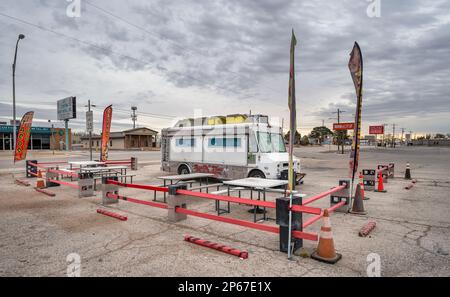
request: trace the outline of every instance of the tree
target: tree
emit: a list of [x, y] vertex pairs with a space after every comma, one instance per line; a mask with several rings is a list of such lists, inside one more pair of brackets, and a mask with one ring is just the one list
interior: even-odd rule
[[310, 134], [310, 137], [314, 138], [319, 139], [319, 143], [321, 144], [328, 135], [333, 135], [333, 132], [328, 128], [324, 126], [317, 126], [319, 127], [314, 127]]
[[303, 145], [309, 145], [309, 140], [308, 136], [304, 135], [301, 139], [301, 140], [300, 144]]
[[[298, 131], [295, 131], [294, 140], [294, 145], [296, 144], [300, 144], [301, 135], [300, 134]], [[286, 142], [289, 142], [290, 135], [290, 131], [289, 131], [285, 134], [284, 138]]]
[[434, 138], [435, 139], [445, 139], [445, 135], [441, 134], [442, 133], [437, 133]]

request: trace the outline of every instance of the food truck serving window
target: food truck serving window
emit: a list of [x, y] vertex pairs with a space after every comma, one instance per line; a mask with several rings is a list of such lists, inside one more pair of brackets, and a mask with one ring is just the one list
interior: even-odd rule
[[193, 138], [180, 138], [176, 139], [176, 146], [179, 147], [194, 147], [195, 145], [195, 139]]
[[209, 147], [241, 147], [241, 139], [239, 138], [222, 138], [212, 137], [214, 138], [210, 138], [208, 144]]

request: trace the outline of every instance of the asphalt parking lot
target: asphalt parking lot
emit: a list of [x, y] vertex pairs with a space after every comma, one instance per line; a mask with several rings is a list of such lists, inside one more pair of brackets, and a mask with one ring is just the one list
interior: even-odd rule
[[[129, 217], [125, 222], [95, 213], [101, 201], [101, 192], [97, 192], [95, 197], [78, 199], [76, 190], [65, 187], [51, 188], [57, 196], [49, 197], [36, 192], [33, 188], [16, 185], [13, 178], [24, 178], [24, 168], [11, 166], [6, 155], [0, 156], [0, 276], [65, 276], [68, 268], [67, 256], [74, 253], [80, 256], [81, 276], [367, 276], [368, 255], [379, 255], [382, 276], [450, 276], [450, 176], [450, 148], [422, 147], [400, 147], [395, 149], [387, 148], [362, 148], [360, 168], [373, 168], [380, 163], [395, 162], [395, 179], [390, 179], [385, 186], [387, 193], [366, 192], [370, 200], [365, 201], [366, 216], [332, 213], [331, 221], [336, 249], [344, 257], [337, 264], [331, 265], [296, 256], [290, 261], [278, 249], [278, 235], [193, 217], [178, 223], [167, 222], [167, 211], [123, 201], [107, 208]], [[348, 170], [348, 154], [340, 155], [330, 147], [300, 147], [294, 153], [301, 158], [303, 171], [307, 173], [304, 184], [299, 189], [307, 195], [316, 194], [337, 185], [338, 179], [346, 177]], [[138, 155], [141, 164], [134, 182], [145, 184], [160, 184], [156, 177], [166, 174], [160, 171], [159, 152], [120, 152], [121, 157]], [[187, 234], [210, 240], [249, 252], [249, 258], [245, 260], [185, 242], [182, 237]], [[214, 214], [213, 201], [188, 198], [188, 208]], [[251, 220], [252, 215], [247, 212], [249, 206], [233, 204], [230, 217]], [[154, 193], [135, 189], [121, 189], [121, 194], [151, 201]], [[369, 220], [376, 220], [377, 226], [368, 238], [358, 237], [358, 230]], [[410, 182], [403, 179], [406, 162], [411, 164], [412, 176], [419, 181], [410, 191], [403, 188]], [[319, 207], [328, 207], [329, 199], [323, 199], [312, 204]], [[305, 248], [310, 252], [315, 248], [316, 242], [305, 241]], [[321, 222], [317, 221], [307, 231], [319, 232]], [[75, 153], [76, 158], [86, 158], [85, 152]], [[43, 154], [35, 157], [57, 159]], [[59, 158], [75, 158], [70, 155], [60, 155]], [[269, 216], [275, 217], [274, 210], [269, 210]], [[268, 200], [276, 199], [276, 195], [269, 195]], [[272, 220], [263, 224], [275, 225]]]

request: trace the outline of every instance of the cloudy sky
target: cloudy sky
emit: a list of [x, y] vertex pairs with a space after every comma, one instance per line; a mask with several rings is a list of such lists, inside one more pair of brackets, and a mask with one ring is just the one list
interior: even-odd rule
[[211, 115], [253, 112], [288, 119], [287, 96], [290, 35], [293, 27], [298, 41], [296, 52], [296, 78], [298, 125], [303, 134], [323, 121], [330, 127], [337, 108], [344, 110], [342, 121], [351, 121], [355, 110], [354, 88], [347, 66], [349, 55], [355, 40], [361, 45], [364, 61], [363, 133], [372, 124], [392, 124], [416, 132], [450, 132], [450, 1], [378, 0], [379, 6], [365, 0], [320, 1], [230, 0], [160, 0], [80, 0], [81, 10], [79, 16], [72, 0], [1, 0], [0, 5], [0, 121], [9, 118], [12, 112], [11, 67], [17, 35], [22, 32], [27, 37], [20, 42], [16, 75], [18, 119], [25, 111], [35, 110], [36, 125], [46, 125], [47, 119], [56, 120], [56, 101], [67, 96], [77, 96], [78, 119], [71, 122], [72, 128], [83, 129], [85, 105], [90, 98], [96, 106], [94, 117], [99, 131], [102, 109], [112, 103], [114, 108], [113, 131], [131, 127], [130, 106], [138, 106], [138, 124], [159, 130], [172, 124], [177, 117], [187, 117], [195, 114]]

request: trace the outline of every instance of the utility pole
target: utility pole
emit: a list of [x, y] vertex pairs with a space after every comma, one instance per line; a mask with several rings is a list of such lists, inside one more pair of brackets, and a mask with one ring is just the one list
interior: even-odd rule
[[90, 100], [88, 100], [88, 105], [85, 105], [85, 107], [88, 107], [88, 110], [86, 114], [86, 129], [89, 135], [89, 147], [90, 159], [92, 162], [92, 139], [93, 121], [93, 112], [91, 111], [91, 107], [95, 107], [97, 106], [93, 104], [92, 105]]
[[383, 133], [382, 144], [385, 148], [386, 146], [385, 137], [385, 133], [386, 127], [389, 125], [387, 124], [383, 124]]
[[53, 142], [53, 156], [55, 153], [55, 148], [56, 142], [55, 144], [54, 129], [54, 124], [50, 121], [52, 120], [48, 120], [48, 123], [51, 123], [51, 145]]
[[401, 128], [402, 133], [401, 134], [401, 140], [400, 140], [403, 145], [403, 140], [405, 128]]
[[137, 108], [136, 106], [132, 106], [131, 108], [132, 112], [131, 118], [133, 122], [133, 129], [137, 128], [136, 127], [136, 122], [137, 118], [136, 113]]
[[14, 59], [12, 66], [12, 70], [13, 90], [13, 126], [13, 140], [12, 147], [14, 152], [16, 148], [16, 109], [15, 90], [15, 75], [16, 65], [17, 55], [18, 45], [20, 40], [25, 38], [25, 35], [19, 33], [18, 38], [16, 44], [15, 50]]
[[[339, 145], [341, 145], [342, 149], [342, 154], [344, 154], [344, 149], [343, 136], [343, 132], [339, 131], [338, 134], [338, 152], [339, 150]], [[338, 107], [337, 112], [332, 112], [333, 114], [337, 114], [337, 119], [338, 125], [340, 122], [340, 114], [345, 112], [347, 111], [341, 110]]]
[[324, 127], [325, 126], [324, 121], [322, 118], [322, 127]]
[[392, 140], [392, 144], [391, 147], [395, 148], [395, 128], [396, 124], [394, 123], [392, 124], [393, 128]]

